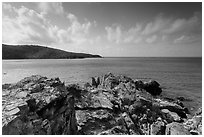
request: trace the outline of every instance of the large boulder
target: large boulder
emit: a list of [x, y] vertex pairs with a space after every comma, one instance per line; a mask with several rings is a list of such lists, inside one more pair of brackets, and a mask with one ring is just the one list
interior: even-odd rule
[[190, 133], [185, 127], [184, 129], [184, 125], [181, 123], [174, 122], [172, 123], [171, 123], [167, 125], [166, 126], [166, 135], [190, 135]]
[[161, 94], [162, 90], [160, 87], [160, 84], [156, 81], [152, 80], [144, 84], [144, 89], [151, 94], [151, 95], [156, 96]]

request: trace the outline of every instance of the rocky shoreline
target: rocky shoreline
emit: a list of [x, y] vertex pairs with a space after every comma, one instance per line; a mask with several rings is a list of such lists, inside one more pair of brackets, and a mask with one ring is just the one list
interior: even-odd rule
[[185, 107], [182, 102], [183, 98], [179, 98], [176, 100], [162, 98], [161, 94], [162, 90], [159, 83], [155, 81], [144, 82], [140, 80], [134, 80], [125, 76], [117, 76], [110, 73], [103, 76], [92, 78], [92, 82], [84, 84], [84, 86], [80, 86], [76, 84], [70, 85], [66, 85], [57, 78], [49, 78], [37, 75], [25, 78], [15, 84], [6, 84], [2, 85], [2, 131], [4, 135], [77, 135], [156, 135], [202, 135], [202, 107], [191, 117], [189, 117], [188, 108]]

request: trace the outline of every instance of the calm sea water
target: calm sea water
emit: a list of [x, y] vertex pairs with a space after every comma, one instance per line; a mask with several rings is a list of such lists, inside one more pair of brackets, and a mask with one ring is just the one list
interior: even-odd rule
[[46, 76], [50, 78], [54, 77], [58, 77], [67, 84], [74, 83], [78, 83], [82, 84], [86, 82], [91, 80], [91, 77], [96, 76], [103, 75], [111, 71], [114, 74], [120, 74], [128, 76], [134, 79], [141, 79], [145, 81], [149, 81], [151, 79], [158, 81], [162, 87], [163, 91], [163, 95], [171, 97], [182, 96], [192, 100], [189, 102], [185, 102], [188, 107], [192, 109], [196, 109], [201, 106], [202, 98], [202, 58], [99, 58], [97, 59], [79, 59], [67, 60], [63, 59], [57, 60], [49, 59], [51, 60], [3, 60], [2, 63], [3, 70], [2, 75], [2, 83], [14, 83], [25, 77], [35, 74]]

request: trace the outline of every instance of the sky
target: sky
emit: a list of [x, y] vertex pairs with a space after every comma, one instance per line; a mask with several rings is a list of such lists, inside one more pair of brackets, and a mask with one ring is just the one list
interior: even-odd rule
[[185, 2], [180, 3], [178, 2], [173, 3], [167, 2], [163, 3], [155, 2], [147, 2], [143, 3], [139, 2], [115, 2], [111, 3], [87, 2], [81, 2], [73, 3], [69, 2], [63, 3], [38, 3], [26, 2], [28, 3], [14, 2], [4, 2], [2, 5], [2, 42], [5, 44], [14, 44], [12, 45], [29, 44], [40, 45], [64, 50], [74, 52], [81, 52], [94, 54], [98, 54], [105, 57], [202, 57], [202, 3], [200, 2], [189, 3]]

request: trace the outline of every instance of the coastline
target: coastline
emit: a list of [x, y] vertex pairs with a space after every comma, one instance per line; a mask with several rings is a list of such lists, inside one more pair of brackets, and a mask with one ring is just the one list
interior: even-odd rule
[[[2, 85], [3, 107], [3, 134], [125, 134], [144, 134], [148, 135], [163, 134], [202, 134], [202, 108], [195, 115], [190, 116], [187, 108], [183, 105], [182, 101], [186, 99], [181, 97], [176, 100], [169, 98], [164, 98], [161, 96], [162, 90], [159, 83], [153, 80], [148, 82], [146, 82], [139, 80], [134, 80], [125, 76], [117, 76], [110, 73], [105, 75], [93, 78], [91, 83], [86, 83], [83, 87], [76, 84], [66, 85], [57, 78], [50, 78], [34, 75], [23, 79], [15, 84], [6, 84]], [[196, 125], [189, 124], [191, 121], [196, 121]], [[92, 127], [94, 123], [97, 127]], [[60, 131], [61, 128], [66, 130]], [[177, 128], [170, 129], [175, 126]], [[18, 130], [11, 131], [16, 128]], [[38, 125], [34, 122], [37, 121]], [[68, 124], [63, 124], [64, 122]]]

